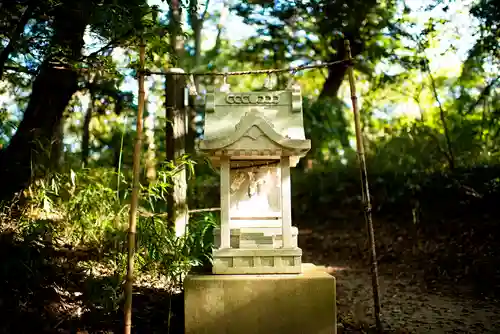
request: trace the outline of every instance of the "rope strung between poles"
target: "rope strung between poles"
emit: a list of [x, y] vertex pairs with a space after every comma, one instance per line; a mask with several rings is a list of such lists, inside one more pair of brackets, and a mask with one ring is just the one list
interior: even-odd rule
[[[175, 75], [190, 76], [220, 76], [224, 77], [231, 76], [252, 75], [267, 74], [282, 73], [289, 72], [293, 75], [302, 70], [325, 68], [342, 65], [349, 67], [354, 65], [354, 59], [344, 59], [344, 60], [315, 64], [300, 65], [295, 67], [291, 67], [278, 69], [271, 69], [251, 70], [239, 71], [217, 72], [193, 72], [175, 73]], [[153, 71], [146, 69], [142, 70], [138, 69], [135, 76], [137, 78], [139, 74], [143, 74], [145, 76], [158, 75], [165, 76], [173, 74], [159, 71]], [[5, 69], [36, 75], [36, 71], [32, 71], [25, 69], [20, 69], [12, 67], [6, 67]], [[73, 70], [73, 68], [56, 64], [52, 64], [51, 68], [58, 70]], [[82, 68], [77, 70], [80, 72], [87, 72], [89, 68]]]
[[[290, 72], [293, 74], [302, 70], [316, 69], [321, 68], [326, 68], [341, 65], [347, 66], [348, 67], [354, 64], [354, 59], [344, 59], [344, 60], [315, 64], [300, 65], [295, 67], [291, 67], [278, 69], [271, 69], [251, 70], [239, 71], [217, 72], [193, 72], [175, 73], [175, 75], [194, 76], [220, 76], [224, 77], [231, 76], [252, 75], [282, 73], [286, 72]], [[170, 75], [170, 73], [161, 72], [157, 71], [151, 71], [146, 69], [142, 72], [147, 76], [152, 75], [164, 75], [162, 76]]]

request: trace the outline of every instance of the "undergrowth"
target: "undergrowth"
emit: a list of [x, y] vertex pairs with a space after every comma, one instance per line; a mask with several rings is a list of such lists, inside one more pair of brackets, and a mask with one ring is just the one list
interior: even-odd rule
[[[500, 166], [491, 164], [445, 171], [388, 170], [384, 171], [368, 170], [373, 209], [372, 213], [376, 226], [375, 232], [380, 266], [406, 268], [410, 272], [421, 271], [426, 283], [430, 286], [440, 283], [463, 283], [472, 285], [477, 293], [487, 295], [500, 295], [500, 269], [500, 235], [498, 228], [500, 213], [497, 208], [500, 200]], [[362, 210], [360, 196], [359, 170], [355, 166], [334, 169], [320, 167], [303, 173], [296, 171], [292, 178], [293, 195], [292, 200], [294, 222], [302, 228], [324, 228], [349, 231], [364, 230]], [[360, 243], [362, 260], [368, 266], [368, 253], [365, 249], [366, 244]]]
[[[82, 275], [76, 282], [77, 295], [84, 294], [84, 305], [80, 306], [80, 313], [100, 309], [103, 313], [117, 312], [123, 300], [122, 289], [126, 267], [126, 248], [131, 182], [125, 175], [105, 168], [76, 170], [51, 175], [36, 181], [13, 202], [3, 206], [0, 215], [1, 242], [11, 254], [2, 261], [2, 282], [8, 290], [8, 284], [16, 284], [13, 273], [28, 281], [32, 280], [38, 284], [56, 284], [57, 280], [53, 278], [47, 280], [37, 267], [59, 266], [67, 272], [77, 272]], [[156, 181], [141, 187], [137, 226], [136, 265], [136, 285], [140, 287], [152, 287], [164, 289], [170, 294], [181, 289], [183, 276], [194, 266], [205, 265], [211, 261], [212, 229], [216, 223], [212, 214], [198, 214], [190, 218], [184, 235], [177, 238], [174, 227], [167, 225], [165, 210], [166, 196], [171, 186], [171, 180], [177, 169], [166, 166], [159, 171]], [[45, 255], [33, 257], [35, 253]], [[70, 289], [68, 284], [62, 291]], [[183, 162], [188, 168], [190, 163]], [[18, 254], [12, 252], [18, 248]], [[22, 297], [18, 295], [13, 301]], [[3, 305], [12, 307], [16, 305]]]

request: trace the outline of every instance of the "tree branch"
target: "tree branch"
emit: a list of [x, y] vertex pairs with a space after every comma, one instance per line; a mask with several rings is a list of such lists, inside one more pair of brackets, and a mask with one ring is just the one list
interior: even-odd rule
[[16, 43], [22, 34], [25, 26], [31, 17], [32, 12], [33, 14], [34, 7], [32, 4], [28, 4], [23, 13], [20, 20], [11, 36], [8, 44], [2, 51], [0, 55], [0, 80], [3, 76], [4, 71], [6, 68], [5, 63], [6, 63], [10, 55], [14, 50], [15, 43]]
[[105, 45], [96, 51], [92, 52], [87, 56], [83, 58], [87, 59], [91, 59], [96, 57], [101, 53], [111, 48], [115, 47], [119, 44], [125, 39], [130, 36], [136, 31], [132, 28], [127, 31], [122, 35], [118, 37], [116, 37], [112, 39]]
[[453, 170], [455, 166], [455, 160], [451, 142], [451, 137], [450, 139], [449, 131], [446, 119], [446, 113], [443, 106], [438, 94], [436, 85], [435, 80], [431, 72], [429, 67], [427, 58], [425, 56], [425, 63], [424, 67], [427, 72], [431, 82], [431, 85], [435, 99], [438, 104], [440, 119], [442, 123], [446, 141], [448, 152], [447, 157], [448, 155], [449, 165], [450, 169]]
[[493, 80], [485, 87], [478, 98], [473, 105], [471, 105], [466, 113], [467, 114], [471, 114], [474, 110], [490, 93], [492, 89], [495, 85], [500, 79], [500, 76], [499, 76]]
[[210, 0], [207, 0], [205, 4], [205, 8], [203, 13], [202, 14], [200, 18], [201, 21], [204, 22], [208, 13], [208, 9]]
[[31, 75], [36, 75], [37, 73], [37, 71], [31, 70], [27, 68], [23, 67], [9, 66], [3, 66], [3, 70], [13, 71], [14, 72], [23, 73]]

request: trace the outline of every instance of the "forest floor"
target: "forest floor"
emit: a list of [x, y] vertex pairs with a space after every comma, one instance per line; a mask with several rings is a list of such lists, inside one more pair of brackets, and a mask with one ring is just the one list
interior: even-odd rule
[[[500, 333], [500, 302], [483, 294], [479, 296], [471, 286], [443, 281], [438, 278], [430, 280], [421, 269], [411, 263], [399, 263], [387, 259], [396, 258], [394, 243], [402, 242], [401, 237], [378, 228], [376, 231], [379, 249], [379, 278], [382, 312], [382, 320], [385, 331], [395, 333]], [[304, 252], [303, 261], [325, 266], [327, 272], [337, 277], [338, 333], [358, 333], [371, 332], [374, 327], [372, 287], [370, 265], [361, 253], [366, 251], [366, 231], [363, 227], [356, 230], [351, 227], [347, 229], [334, 229], [327, 227], [311, 229], [301, 229], [299, 241]]]
[[[0, 325], [0, 333], [58, 333], [63, 334], [120, 333], [123, 316], [120, 308], [112, 312], [106, 311], [107, 296], [112, 296], [114, 292], [101, 287], [114, 286], [90, 281], [96, 279], [67, 267], [37, 266], [37, 261], [50, 256], [41, 249], [31, 249], [28, 254], [15, 247], [1, 246], [0, 251], [10, 261], [19, 256], [18, 262], [31, 264], [25, 271], [19, 264], [7, 270], [1, 258], [0, 281], [3, 285], [0, 297], [0, 313], [6, 316]], [[500, 303], [491, 297], [477, 294], [470, 286], [430, 278], [423, 273], [421, 266], [407, 259], [403, 262], [400, 250], [405, 247], [404, 235], [387, 229], [377, 228], [376, 232], [379, 250], [382, 320], [387, 333], [500, 333]], [[303, 261], [322, 266], [337, 279], [338, 333], [368, 333], [373, 331], [372, 290], [369, 263], [366, 259], [366, 234], [361, 222], [357, 227], [352, 225], [347, 228], [328, 226], [309, 228], [300, 225], [299, 243], [304, 252]], [[167, 333], [166, 328], [170, 325], [170, 334], [183, 333], [183, 294], [172, 295], [160, 283], [152, 284], [150, 279], [144, 277], [134, 293], [134, 327], [137, 333]], [[97, 303], [90, 296], [101, 298]]]

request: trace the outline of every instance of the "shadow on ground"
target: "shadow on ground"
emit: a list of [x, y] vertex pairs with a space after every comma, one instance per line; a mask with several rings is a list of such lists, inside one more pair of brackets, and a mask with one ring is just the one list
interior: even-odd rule
[[[379, 280], [382, 311], [382, 321], [386, 332], [401, 333], [500, 333], [500, 300], [495, 294], [494, 285], [486, 282], [494, 282], [494, 277], [484, 277], [481, 281], [474, 279], [465, 280], [456, 275], [445, 276], [436, 274], [440, 264], [447, 265], [439, 257], [441, 252], [451, 257], [446, 251], [446, 242], [429, 238], [424, 245], [425, 249], [416, 249], [410, 233], [402, 228], [395, 230], [389, 224], [378, 221], [376, 225], [379, 266]], [[374, 321], [371, 277], [366, 240], [366, 230], [361, 222], [351, 221], [348, 227], [333, 224], [329, 226], [305, 228], [299, 229], [299, 243], [304, 252], [302, 260], [325, 266], [327, 271], [337, 278], [338, 333], [364, 333], [372, 331]], [[458, 271], [460, 263], [451, 261], [448, 267]]]
[[[56, 250], [40, 242], [32, 241], [14, 241], [14, 234], [0, 234], [0, 313], [2, 317], [0, 324], [0, 333], [82, 333], [123, 333], [123, 314], [121, 308], [122, 299], [120, 284], [120, 278], [111, 276], [99, 277], [91, 276], [77, 266], [79, 262], [87, 260], [93, 255], [77, 250]], [[183, 333], [183, 294], [171, 294], [166, 289], [136, 288], [133, 301], [133, 315], [134, 333], [169, 333], [174, 334]]]
[[[0, 324], [0, 333], [122, 333], [123, 317], [121, 306], [121, 278], [112, 275], [95, 277], [81, 269], [80, 263], [91, 259], [98, 260], [99, 255], [90, 250], [76, 249], [55, 249], [48, 243], [34, 240], [16, 241], [13, 233], [0, 234], [0, 313], [2, 317]], [[410, 232], [400, 227], [395, 231], [379, 221], [376, 225], [381, 275], [382, 308], [385, 327], [393, 333], [432, 333], [455, 332], [466, 328], [475, 333], [500, 332], [500, 308], [498, 303], [477, 286], [493, 288], [485, 276], [471, 288], [473, 293], [465, 293], [463, 282], [447, 280], [441, 275], [436, 275], [433, 268], [455, 268], [462, 263], [452, 256], [449, 267], [439, 256], [451, 243], [446, 240], [428, 241], [420, 246]], [[332, 270], [338, 281], [339, 333], [369, 333], [373, 322], [370, 278], [366, 247], [366, 233], [362, 222], [355, 222], [349, 217], [347, 227], [332, 221], [324, 227], [299, 225], [300, 230], [299, 243], [304, 252], [304, 262], [310, 262], [320, 265], [349, 268], [346, 270]], [[167, 289], [135, 288], [133, 317], [134, 333], [183, 333], [183, 294], [172, 295]], [[484, 259], [476, 256], [476, 247], [469, 247], [471, 259]], [[479, 277], [485, 271], [478, 271], [474, 278]]]

